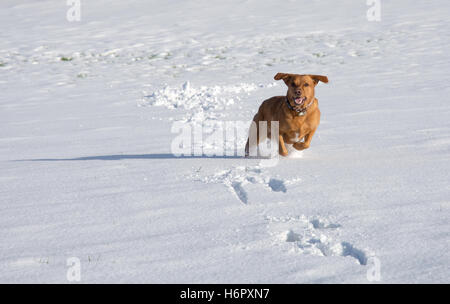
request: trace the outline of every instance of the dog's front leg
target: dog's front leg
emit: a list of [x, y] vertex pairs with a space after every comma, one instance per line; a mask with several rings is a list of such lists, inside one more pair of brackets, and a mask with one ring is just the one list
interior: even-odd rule
[[287, 156], [288, 154], [288, 152], [285, 146], [284, 140], [282, 135], [280, 133], [279, 138], [279, 154], [283, 156]]
[[304, 137], [304, 142], [298, 142], [294, 144], [293, 145], [294, 148], [298, 150], [303, 150], [309, 148], [312, 138], [316, 130], [317, 129], [314, 129]]

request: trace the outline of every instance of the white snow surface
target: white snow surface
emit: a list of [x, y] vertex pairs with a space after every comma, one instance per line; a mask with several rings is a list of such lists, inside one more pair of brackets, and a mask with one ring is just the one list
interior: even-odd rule
[[[1, 0], [0, 9], [0, 283], [67, 283], [67, 258], [77, 257], [81, 260], [81, 283], [119, 282], [150, 283], [368, 283], [367, 274], [375, 257], [380, 261], [381, 283], [450, 283], [450, 241], [450, 103], [449, 2], [445, 1], [381, 1], [381, 22], [368, 22], [366, 0], [320, 1], [265, 1], [255, 0], [205, 1], [81, 0], [81, 22], [66, 21], [67, 1]], [[327, 74], [331, 83], [317, 85], [316, 92], [322, 114], [322, 121], [309, 149], [279, 161], [275, 167], [260, 167], [259, 160], [236, 157], [176, 157], [171, 154], [172, 124], [179, 120], [199, 125], [206, 121], [250, 121], [264, 99], [287, 92], [284, 83], [272, 80], [276, 72]], [[237, 141], [242, 150], [247, 138], [241, 136]]]

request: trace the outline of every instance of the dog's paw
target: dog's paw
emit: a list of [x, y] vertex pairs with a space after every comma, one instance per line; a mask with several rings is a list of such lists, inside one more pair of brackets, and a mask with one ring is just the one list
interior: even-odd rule
[[298, 150], [300, 151], [305, 149], [309, 148], [309, 145], [304, 143], [305, 142], [300, 142], [293, 144], [293, 147]]
[[289, 152], [288, 154], [288, 151], [285, 151], [279, 150], [279, 154], [282, 156], [286, 156], [284, 157], [288, 156]]

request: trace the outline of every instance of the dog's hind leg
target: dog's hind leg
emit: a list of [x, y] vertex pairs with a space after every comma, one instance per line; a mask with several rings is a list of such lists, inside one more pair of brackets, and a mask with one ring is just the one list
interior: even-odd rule
[[249, 147], [250, 149], [249, 141], [249, 137], [246, 143], [245, 150], [245, 157], [248, 157], [249, 155]]
[[[249, 131], [249, 135], [245, 148], [245, 155], [247, 158], [250, 154], [250, 148], [254, 146], [258, 146], [260, 141], [259, 130], [259, 123], [262, 119], [262, 115], [258, 112], [254, 117], [251, 125]], [[255, 156], [257, 155], [253, 155], [251, 156]]]

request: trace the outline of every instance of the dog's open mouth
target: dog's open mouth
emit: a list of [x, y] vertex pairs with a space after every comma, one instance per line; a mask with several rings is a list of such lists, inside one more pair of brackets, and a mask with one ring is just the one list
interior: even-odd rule
[[306, 97], [296, 97], [294, 100], [295, 104], [299, 106], [303, 105], [306, 100]]

